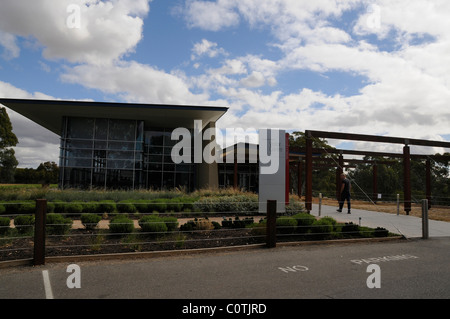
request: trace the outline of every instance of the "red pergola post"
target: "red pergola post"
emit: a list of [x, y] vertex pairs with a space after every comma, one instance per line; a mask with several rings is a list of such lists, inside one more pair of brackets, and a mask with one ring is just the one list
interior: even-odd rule
[[378, 175], [378, 168], [377, 163], [374, 163], [372, 167], [373, 171], [373, 181], [372, 185], [373, 191], [373, 202], [376, 203], [378, 198], [378, 189], [377, 185]]
[[237, 153], [237, 144], [235, 144], [234, 147], [234, 170], [233, 181], [233, 185], [234, 189], [237, 189], [238, 187], [238, 170]]
[[340, 200], [340, 194], [341, 182], [340, 175], [343, 173], [344, 161], [342, 153], [339, 156], [338, 162], [338, 166], [336, 169], [336, 198], [339, 202]]
[[297, 179], [298, 191], [298, 196], [301, 197], [302, 193], [301, 193], [303, 181], [302, 177], [303, 171], [303, 165], [302, 161], [299, 161], [297, 165], [298, 181]]
[[306, 148], [305, 171], [306, 186], [305, 197], [305, 208], [309, 213], [312, 209], [312, 155], [312, 139], [311, 135], [307, 130], [306, 139]]
[[428, 209], [431, 209], [431, 163], [430, 159], [427, 159], [426, 162], [426, 197], [428, 201]]
[[410, 171], [411, 167], [410, 156], [410, 147], [406, 144], [403, 149], [403, 154], [404, 176], [404, 209], [406, 213], [407, 216], [411, 210], [411, 178]]

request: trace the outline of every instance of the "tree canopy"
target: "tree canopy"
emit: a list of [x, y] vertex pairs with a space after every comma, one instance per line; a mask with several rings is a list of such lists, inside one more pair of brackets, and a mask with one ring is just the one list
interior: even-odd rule
[[16, 146], [18, 142], [17, 136], [13, 132], [13, 128], [9, 117], [6, 111], [6, 108], [2, 107], [0, 110], [0, 182], [5, 183], [13, 183], [15, 170], [18, 164], [18, 162], [15, 157], [15, 151], [11, 148]]

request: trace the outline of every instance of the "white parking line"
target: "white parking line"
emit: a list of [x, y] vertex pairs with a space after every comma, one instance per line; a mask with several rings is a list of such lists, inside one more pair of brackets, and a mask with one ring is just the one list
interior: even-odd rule
[[50, 281], [48, 270], [44, 270], [42, 271], [44, 284], [46, 299], [54, 299], [52, 290], [51, 286]]

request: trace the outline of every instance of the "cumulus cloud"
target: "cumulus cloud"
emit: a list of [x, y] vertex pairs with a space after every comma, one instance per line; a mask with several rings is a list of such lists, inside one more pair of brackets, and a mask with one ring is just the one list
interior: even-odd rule
[[198, 95], [191, 93], [188, 85], [182, 78], [180, 74], [170, 74], [147, 65], [141, 64], [135, 61], [127, 62], [121, 61], [107, 68], [99, 66], [97, 68], [90, 65], [83, 65], [68, 69], [66, 73], [62, 75], [62, 80], [71, 83], [81, 84], [88, 88], [92, 88], [100, 90], [104, 92], [118, 95], [124, 100], [131, 102], [150, 103], [179, 104], [205, 104], [209, 97], [202, 95]]
[[[120, 58], [133, 50], [142, 37], [143, 18], [149, 11], [149, 0], [112, 0], [108, 1], [86, 0], [62, 0], [58, 1], [46, 0], [24, 1], [4, 0], [2, 4], [2, 9], [0, 13], [0, 31], [12, 38], [22, 37], [35, 39], [43, 48], [43, 56], [48, 59], [63, 59], [73, 63], [105, 64]], [[79, 26], [75, 27], [70, 23], [74, 15], [78, 15]], [[75, 6], [80, 9], [71, 11], [69, 6]], [[6, 47], [4, 41], [0, 44]], [[14, 42], [11, 38], [8, 42]], [[19, 54], [15, 51], [15, 57]]]
[[209, 40], [203, 39], [202, 40], [202, 41], [194, 44], [194, 46], [192, 50], [193, 54], [191, 55], [191, 59], [194, 60], [199, 58], [203, 56], [208, 56], [209, 58], [213, 58], [218, 56], [221, 55], [227, 55], [226, 51], [222, 48], [219, 48], [217, 43], [208, 41]]

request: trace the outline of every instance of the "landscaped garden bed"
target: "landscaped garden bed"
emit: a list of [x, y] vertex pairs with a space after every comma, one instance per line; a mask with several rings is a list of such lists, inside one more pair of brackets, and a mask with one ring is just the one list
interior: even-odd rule
[[[159, 194], [144, 192], [92, 192], [50, 191], [44, 195], [47, 199], [46, 256], [66, 256], [192, 249], [257, 244], [266, 242], [266, 217], [258, 215], [258, 197], [254, 194], [231, 191], [197, 193], [188, 195], [181, 193], [167, 193]], [[285, 214], [276, 218], [277, 241], [281, 242], [390, 236], [386, 229], [371, 229], [353, 224], [342, 224], [329, 217], [317, 219], [304, 211], [303, 206], [296, 198], [292, 198]], [[34, 217], [33, 213], [35, 208], [33, 199], [21, 197], [0, 202], [0, 261], [33, 258]], [[83, 193], [84, 201], [78, 200]], [[125, 193], [131, 198], [124, 200]]]

